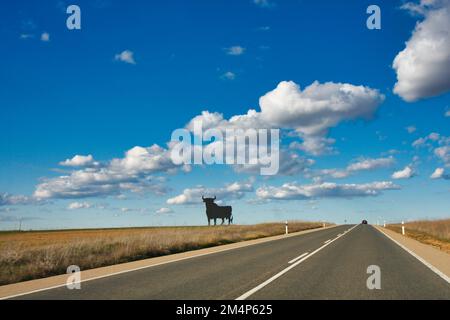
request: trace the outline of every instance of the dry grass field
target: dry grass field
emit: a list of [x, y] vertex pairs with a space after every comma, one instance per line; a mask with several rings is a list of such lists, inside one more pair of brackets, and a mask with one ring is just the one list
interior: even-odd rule
[[[137, 260], [236, 242], [283, 234], [285, 230], [284, 224], [278, 223], [243, 226], [189, 227], [166, 227], [144, 228], [114, 229], [82, 230], [21, 232], [0, 232], [0, 285], [56, 275], [65, 273], [68, 265], [78, 265], [83, 270]], [[322, 223], [298, 222], [289, 222], [289, 232], [293, 232], [322, 227]]]
[[[445, 219], [443, 220], [428, 220], [416, 221], [405, 223], [405, 231], [406, 235], [419, 241], [436, 247], [450, 254], [450, 219]], [[386, 227], [392, 230], [401, 233], [401, 224], [391, 224]]]

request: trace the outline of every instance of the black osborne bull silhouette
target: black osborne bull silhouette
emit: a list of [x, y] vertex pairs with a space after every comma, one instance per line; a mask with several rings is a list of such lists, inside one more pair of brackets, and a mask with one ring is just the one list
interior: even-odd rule
[[226, 218], [227, 220], [228, 218], [228, 224], [231, 224], [233, 222], [232, 207], [230, 206], [219, 206], [215, 203], [216, 197], [212, 198], [204, 198], [202, 195], [202, 199], [206, 206], [206, 213], [208, 220], [208, 225], [210, 225], [210, 220], [214, 218], [214, 225], [216, 225], [216, 220], [218, 219], [222, 219], [222, 226], [224, 223]]

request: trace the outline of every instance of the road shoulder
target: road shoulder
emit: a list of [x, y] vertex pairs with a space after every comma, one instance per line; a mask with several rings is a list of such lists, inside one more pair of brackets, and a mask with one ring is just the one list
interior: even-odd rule
[[423, 243], [411, 238], [402, 235], [389, 229], [376, 226], [375, 228], [396, 242], [406, 250], [415, 256], [436, 273], [439, 275], [449, 283], [450, 283], [450, 254]]
[[[92, 269], [81, 272], [81, 282], [84, 282], [134, 271], [183, 260], [202, 256], [226, 251], [283, 239], [320, 231], [336, 227], [337, 226], [329, 226], [329, 227], [313, 229], [292, 233], [288, 235], [281, 235], [240, 242], [203, 249], [174, 254], [115, 265]], [[0, 286], [0, 300], [60, 287], [65, 286], [69, 275], [64, 274], [56, 276], [40, 279], [22, 282], [15, 284]]]

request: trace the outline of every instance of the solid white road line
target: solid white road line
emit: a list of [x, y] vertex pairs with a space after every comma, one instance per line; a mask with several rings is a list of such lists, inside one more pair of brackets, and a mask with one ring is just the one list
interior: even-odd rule
[[[265, 242], [249, 244], [245, 246], [234, 248], [226, 248], [215, 251], [189, 256], [162, 262], [150, 265], [134, 268], [93, 277], [87, 279], [83, 279], [78, 283], [83, 283], [101, 279], [105, 278], [119, 275], [127, 273], [155, 267], [176, 262], [178, 262], [195, 258], [224, 252], [252, 246], [272, 241], [282, 240], [283, 238], [271, 240]], [[12, 299], [18, 297], [32, 294], [50, 290], [59, 288], [67, 286], [65, 282], [64, 284], [57, 285], [34, 290], [4, 297], [0, 297], [0, 301], [5, 300]], [[315, 229], [311, 232], [319, 231], [322, 229]], [[294, 235], [295, 236], [300, 236], [304, 234]], [[70, 273], [66, 276], [69, 277]]]
[[[303, 262], [335, 241], [339, 239], [339, 237], [334, 238], [336, 239], [331, 240], [314, 251], [288, 267], [273, 276], [259, 285], [243, 294], [236, 299], [234, 300], [244, 300], [263, 288], [283, 275]], [[347, 231], [350, 231], [360, 225], [356, 225], [351, 228]]]
[[391, 237], [383, 231], [380, 229], [375, 228], [378, 230], [388, 238], [410, 254], [439, 276], [446, 281], [446, 282], [450, 284], [450, 278], [442, 272], [418, 255], [411, 250], [406, 247]]
[[295, 258], [288, 262], [288, 264], [291, 264], [302, 258], [308, 254], [308, 252], [304, 253], [301, 255]]
[[327, 240], [323, 243], [325, 244], [329, 243], [331, 240], [331, 239]]

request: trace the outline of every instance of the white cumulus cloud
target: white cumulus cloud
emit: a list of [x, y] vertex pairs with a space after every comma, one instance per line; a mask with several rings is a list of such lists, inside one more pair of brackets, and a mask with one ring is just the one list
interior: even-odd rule
[[[315, 163], [315, 161], [286, 150], [279, 150], [279, 168], [277, 174], [279, 176], [292, 176], [304, 173]], [[261, 167], [265, 167], [259, 163], [254, 165], [250, 164], [240, 165], [234, 165], [234, 169], [236, 173], [259, 174], [261, 171]]]
[[422, 137], [414, 141], [412, 145], [414, 147], [419, 147], [430, 146], [430, 143], [439, 141], [441, 139], [441, 135], [438, 133], [430, 133], [428, 136]]
[[450, 91], [450, 0], [422, 0], [419, 4], [411, 3], [404, 5], [403, 8], [407, 9], [417, 14], [423, 15], [423, 20], [417, 24], [412, 34], [411, 38], [407, 41], [405, 49], [396, 56], [393, 63], [393, 67], [396, 71], [397, 75], [397, 81], [393, 91], [407, 101], [412, 102], [422, 98], [434, 96]]
[[450, 174], [445, 173], [445, 172], [444, 168], [436, 168], [436, 169], [430, 177], [432, 179], [441, 179], [450, 180]]
[[407, 132], [411, 134], [415, 132], [416, 132], [417, 128], [414, 126], [410, 126], [406, 127]]
[[99, 167], [89, 167], [73, 171], [69, 174], [45, 180], [37, 186], [33, 196], [38, 199], [48, 199], [52, 198], [67, 199], [113, 195], [117, 195], [123, 192], [137, 192], [150, 191], [160, 194], [165, 193], [165, 188], [162, 184], [161, 179], [152, 175], [159, 173], [170, 173], [179, 168], [173, 164], [171, 160], [169, 151], [157, 145], [145, 148], [143, 147], [135, 147], [127, 151], [123, 158], [117, 158], [113, 159], [103, 166]]
[[165, 207], [161, 208], [155, 211], [158, 214], [166, 214], [173, 213], [173, 210], [170, 208]]
[[340, 179], [345, 178], [349, 176], [358, 172], [365, 171], [370, 171], [378, 169], [386, 168], [390, 167], [395, 163], [395, 159], [391, 156], [390, 157], [380, 158], [360, 158], [353, 162], [349, 164], [346, 168], [342, 169], [324, 169], [314, 172], [309, 175], [315, 178], [321, 178], [327, 176], [336, 179]]
[[46, 32], [45, 32], [41, 34], [41, 41], [45, 42], [49, 42], [50, 40], [50, 34]]
[[320, 198], [348, 198], [374, 196], [380, 195], [383, 191], [390, 190], [398, 190], [400, 187], [388, 181], [382, 181], [363, 184], [339, 184], [327, 182], [303, 185], [295, 183], [288, 183], [284, 184], [280, 187], [264, 186], [257, 189], [256, 194], [258, 198], [266, 200], [304, 200]]
[[408, 179], [413, 177], [414, 175], [414, 171], [412, 167], [410, 166], [406, 166], [404, 169], [397, 171], [392, 174], [392, 178], [395, 179]]
[[414, 141], [412, 145], [417, 148], [422, 147], [426, 147], [430, 150], [432, 150], [435, 157], [436, 157], [448, 167], [450, 164], [450, 137], [444, 136], [438, 133], [432, 133], [427, 136], [418, 139]]
[[228, 55], [237, 56], [244, 54], [244, 53], [246, 49], [244, 47], [240, 46], [233, 46], [225, 49]]
[[67, 208], [70, 210], [74, 210], [87, 209], [91, 208], [93, 206], [89, 203], [85, 202], [73, 202], [69, 204]]
[[432, 179], [439, 179], [443, 177], [444, 173], [444, 169], [442, 168], [437, 168], [432, 174], [430, 177]]
[[439, 158], [440, 158], [443, 163], [447, 166], [450, 166], [450, 145], [444, 145], [446, 146], [439, 147], [434, 150], [434, 154]]
[[59, 163], [61, 166], [74, 167], [81, 167], [88, 166], [96, 164], [92, 155], [82, 156], [84, 155], [75, 155], [74, 157], [70, 159], [66, 159], [66, 160]]
[[246, 114], [233, 116], [228, 120], [223, 118], [223, 114], [205, 111], [200, 115], [194, 118], [188, 123], [187, 128], [192, 130], [194, 121], [202, 120], [204, 129], [214, 128], [221, 129], [233, 128], [238, 129], [278, 128], [282, 129], [295, 130], [303, 142], [294, 146], [312, 155], [319, 155], [332, 151], [330, 146], [335, 141], [327, 137], [328, 130], [342, 122], [357, 119], [370, 119], [378, 107], [384, 100], [384, 96], [377, 90], [362, 86], [355, 86], [350, 84], [329, 82], [322, 84], [317, 81], [302, 90], [298, 85], [291, 81], [283, 81], [278, 84], [277, 88], [261, 97], [259, 101], [261, 112], [251, 109]]
[[363, 158], [358, 160], [358, 161], [351, 164], [347, 167], [347, 170], [351, 172], [359, 171], [372, 170], [383, 168], [386, 168], [391, 166], [395, 163], [395, 159], [392, 157], [389, 157], [385, 158]]
[[13, 195], [6, 193], [0, 193], [0, 206], [17, 205], [23, 205], [30, 204], [34, 202], [34, 199], [31, 198], [23, 195]]
[[253, 184], [250, 182], [235, 182], [225, 186], [221, 188], [208, 188], [200, 186], [193, 188], [188, 188], [183, 191], [183, 193], [167, 200], [167, 204], [172, 205], [193, 204], [197, 204], [202, 202], [202, 196], [209, 197], [217, 196], [217, 200], [240, 199], [244, 197], [246, 193], [254, 191]]
[[115, 55], [115, 60], [130, 64], [136, 64], [134, 57], [134, 53], [132, 51], [128, 50], [124, 50], [124, 51], [120, 53]]
[[230, 80], [234, 80], [236, 78], [236, 74], [230, 71], [226, 72], [220, 77], [223, 79]]

